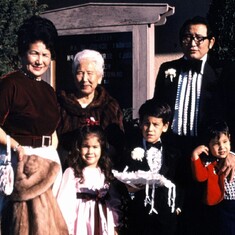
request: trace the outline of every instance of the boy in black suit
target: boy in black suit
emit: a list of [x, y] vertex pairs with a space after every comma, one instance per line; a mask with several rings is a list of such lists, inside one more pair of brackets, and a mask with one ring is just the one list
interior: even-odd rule
[[[181, 212], [182, 196], [179, 185], [180, 181], [180, 177], [178, 165], [179, 161], [179, 157], [176, 152], [163, 144], [160, 136], [167, 131], [171, 117], [171, 110], [169, 105], [156, 102], [153, 100], [148, 100], [139, 108], [139, 117], [141, 134], [128, 153], [127, 158], [127, 172], [138, 172], [140, 171], [150, 175], [154, 174], [162, 178], [159, 182], [146, 184], [146, 182], [138, 183], [132, 186], [127, 185], [131, 198], [129, 205], [128, 223], [128, 235], [171, 235], [175, 234], [177, 225], [177, 215]], [[134, 135], [133, 139], [137, 137]]]

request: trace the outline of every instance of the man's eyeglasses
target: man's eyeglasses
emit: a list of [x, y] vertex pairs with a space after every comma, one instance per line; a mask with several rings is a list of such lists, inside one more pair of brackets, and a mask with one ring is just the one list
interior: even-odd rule
[[203, 44], [202, 43], [205, 41], [203, 40], [209, 39], [208, 36], [196, 36], [198, 35], [194, 36], [190, 34], [186, 34], [188, 35], [184, 35], [182, 39], [182, 43], [187, 44], [191, 43], [193, 39], [194, 41], [197, 45]]

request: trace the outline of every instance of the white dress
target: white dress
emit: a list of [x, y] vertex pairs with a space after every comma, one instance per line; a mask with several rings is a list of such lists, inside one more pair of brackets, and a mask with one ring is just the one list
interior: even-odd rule
[[[107, 192], [110, 185], [104, 183], [105, 179], [104, 175], [99, 168], [91, 168], [87, 167], [83, 169], [84, 180], [82, 184], [79, 182], [79, 178], [75, 178], [73, 168], [67, 168], [63, 175], [62, 181], [57, 198], [60, 208], [68, 226], [69, 234], [76, 235], [114, 235], [114, 227], [118, 225], [118, 213], [117, 208], [120, 203], [120, 199], [113, 197], [113, 193], [107, 195], [111, 196], [106, 200], [105, 198], [105, 203], [103, 203], [97, 198], [105, 196]], [[88, 198], [78, 198], [77, 194], [81, 196], [82, 195], [92, 195], [92, 197], [88, 196]], [[99, 222], [99, 233], [95, 228], [98, 220]], [[100, 219], [95, 219], [98, 215]], [[99, 195], [98, 197], [95, 195]]]

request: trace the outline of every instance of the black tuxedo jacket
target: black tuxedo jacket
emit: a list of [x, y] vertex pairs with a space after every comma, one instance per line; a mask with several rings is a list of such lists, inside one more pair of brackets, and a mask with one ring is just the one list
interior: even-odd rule
[[[214, 61], [208, 56], [208, 58], [205, 64], [202, 81], [201, 92], [199, 107], [199, 116], [198, 129], [200, 134], [205, 126], [212, 120], [220, 118], [221, 109], [220, 111], [221, 106], [220, 97], [221, 93], [219, 85], [220, 74], [222, 69], [218, 63]], [[174, 115], [174, 110], [177, 90], [179, 75], [182, 69], [182, 65], [184, 58], [182, 58], [168, 62], [163, 63], [160, 67], [158, 75], [156, 81], [155, 86], [154, 97], [156, 100], [160, 100], [169, 104]], [[170, 77], [166, 77], [164, 72], [170, 69], [176, 69], [176, 75], [171, 82]]]
[[[182, 174], [181, 163], [179, 151], [169, 146], [163, 144], [162, 148], [163, 153], [162, 160], [162, 165], [159, 173], [172, 182], [176, 185], [176, 207], [182, 208], [182, 206], [184, 195], [182, 188], [184, 177]], [[168, 204], [167, 206], [168, 193], [168, 189], [165, 187], [157, 187], [155, 195], [155, 206], [158, 211], [163, 211], [163, 213], [171, 213]], [[150, 170], [145, 156], [142, 161], [135, 160], [131, 158], [131, 152], [134, 148], [131, 149], [126, 152], [126, 161], [125, 165], [128, 166], [128, 170], [129, 172], [141, 170], [145, 172]], [[147, 210], [149, 213], [150, 207], [144, 208], [145, 188], [136, 193], [135, 200], [134, 198], [133, 202], [136, 212], [139, 210]], [[144, 149], [143, 144], [143, 139], [139, 140], [139, 144], [134, 147], [140, 147]]]
[[223, 91], [223, 96], [222, 94], [223, 102], [223, 106], [224, 110], [223, 111], [224, 115], [224, 119], [225, 119], [229, 127], [231, 136], [231, 142], [234, 152], [235, 146], [235, 62], [233, 62], [226, 64], [223, 69], [221, 76], [220, 83], [220, 87], [222, 87]]

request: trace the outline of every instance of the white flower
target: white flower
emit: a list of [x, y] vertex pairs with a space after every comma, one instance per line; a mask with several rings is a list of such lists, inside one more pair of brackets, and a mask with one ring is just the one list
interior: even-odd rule
[[165, 71], [165, 78], [170, 77], [170, 81], [173, 82], [173, 78], [176, 77], [176, 70], [172, 68], [171, 68]]
[[131, 153], [131, 155], [132, 159], [140, 161], [142, 161], [143, 157], [144, 159], [145, 150], [139, 147], [135, 148]]

